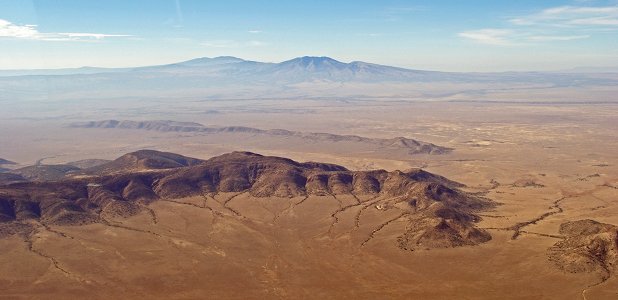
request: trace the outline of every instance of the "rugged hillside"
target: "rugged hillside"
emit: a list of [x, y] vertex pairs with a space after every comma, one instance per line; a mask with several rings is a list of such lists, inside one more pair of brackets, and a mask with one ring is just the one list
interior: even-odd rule
[[360, 143], [393, 149], [407, 149], [409, 154], [445, 154], [451, 152], [453, 149], [404, 137], [397, 137], [388, 139], [374, 138], [370, 138], [353, 135], [341, 135], [326, 133], [313, 133], [293, 131], [281, 129], [276, 129], [266, 130], [248, 127], [237, 126], [221, 127], [208, 127], [198, 123], [190, 122], [178, 122], [166, 120], [139, 121], [123, 120], [104, 120], [102, 121], [95, 121], [72, 123], [68, 127], [79, 128], [107, 128], [130, 129], [138, 129], [168, 132], [192, 132], [215, 133], [249, 133], [259, 135], [282, 137], [296, 137], [308, 140], [316, 141], [339, 142], [353, 142]]
[[599, 273], [604, 280], [614, 273], [618, 264], [618, 227], [613, 225], [601, 223], [593, 220], [582, 220], [564, 223], [560, 227], [560, 233], [565, 236], [564, 240], [557, 243], [549, 250], [550, 259], [555, 262], [558, 266], [566, 271], [574, 273], [585, 272], [589, 273], [594, 272]]
[[[212, 195], [229, 192], [249, 194], [254, 199], [269, 197], [289, 199], [296, 196], [313, 197], [333, 197], [352, 196], [358, 202], [342, 206], [334, 213], [325, 208], [321, 213], [327, 218], [336, 218], [336, 214], [350, 208], [366, 208], [375, 206], [376, 211], [385, 210], [400, 214], [398, 218], [408, 223], [397, 242], [401, 249], [413, 250], [419, 248], [451, 247], [478, 244], [489, 240], [491, 235], [473, 225], [480, 218], [474, 213], [491, 205], [488, 201], [467, 194], [458, 190], [459, 184], [421, 170], [387, 172], [383, 170], [369, 171], [351, 171], [341, 166], [314, 162], [302, 163], [279, 157], [268, 157], [246, 152], [234, 152], [202, 161], [170, 153], [145, 150], [125, 155], [112, 162], [89, 170], [93, 176], [53, 182], [29, 182], [15, 183], [0, 187], [0, 217], [6, 224], [5, 234], [15, 228], [15, 224], [34, 219], [45, 224], [75, 225], [106, 221], [107, 217], [128, 217], [145, 209], [145, 204], [162, 199], [179, 199], [184, 197]], [[237, 216], [241, 214], [223, 204]]]

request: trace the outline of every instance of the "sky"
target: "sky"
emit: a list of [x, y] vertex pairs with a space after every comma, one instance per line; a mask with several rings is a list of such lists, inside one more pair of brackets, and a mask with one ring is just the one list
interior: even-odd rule
[[328, 0], [263, 1], [115, 0], [98, 1], [90, 0], [0, 0], [0, 69], [65, 68], [87, 66], [110, 67], [129, 67], [172, 63], [199, 57], [234, 56], [255, 61], [278, 62], [301, 56], [328, 56], [345, 62], [363, 61], [416, 69], [447, 71], [495, 71], [564, 70], [579, 67], [618, 67], [618, 0], [492, 0], [374, 1], [364, 0], [348, 1]]

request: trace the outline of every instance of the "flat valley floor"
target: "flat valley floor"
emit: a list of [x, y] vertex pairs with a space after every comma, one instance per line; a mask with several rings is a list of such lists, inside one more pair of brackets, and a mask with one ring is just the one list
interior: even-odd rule
[[[493, 238], [488, 243], [469, 247], [408, 251], [397, 248], [395, 237], [400, 230], [396, 217], [370, 205], [372, 200], [330, 197], [289, 198], [251, 198], [244, 194], [219, 194], [206, 197], [161, 200], [149, 205], [149, 210], [128, 219], [117, 218], [107, 225], [41, 227], [29, 240], [16, 236], [0, 240], [0, 299], [99, 298], [168, 298], [189, 299], [304, 298], [499, 299], [618, 299], [618, 275], [605, 280], [597, 273], [570, 273], [560, 269], [548, 258], [548, 248], [560, 240], [558, 229], [563, 222], [590, 219], [618, 226], [618, 104], [479, 102], [416, 102], [388, 100], [313, 100], [209, 101], [163, 108], [158, 102], [138, 102], [130, 109], [100, 113], [80, 107], [80, 113], [52, 108], [29, 117], [2, 112], [0, 156], [25, 166], [39, 162], [50, 164], [93, 158], [113, 159], [130, 151], [147, 148], [205, 158], [237, 149], [299, 160], [338, 163], [350, 169], [404, 169], [419, 167], [467, 185], [465, 190], [488, 198], [500, 204], [483, 214], [479, 227], [488, 229]], [[119, 129], [66, 128], [70, 122], [108, 119], [193, 121], [207, 125], [238, 126], [356, 135], [382, 138], [407, 137], [456, 149], [447, 155], [405, 155], [383, 151], [358, 151], [336, 141], [312, 147], [313, 140], [300, 141], [236, 133], [209, 134]], [[356, 201], [361, 203], [332, 217], [332, 213]], [[223, 203], [240, 213], [233, 215]]]

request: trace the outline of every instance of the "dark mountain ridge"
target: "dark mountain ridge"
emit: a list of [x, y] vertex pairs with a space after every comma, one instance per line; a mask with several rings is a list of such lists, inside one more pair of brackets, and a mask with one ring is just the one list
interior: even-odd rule
[[[51, 182], [19, 182], [0, 186], [0, 219], [6, 223], [0, 230], [6, 234], [31, 218], [45, 224], [66, 225], [77, 225], [105, 221], [108, 216], [128, 217], [140, 212], [146, 204], [162, 199], [176, 199], [224, 193], [246, 193], [252, 197], [271, 197], [288, 198], [300, 196], [313, 197], [343, 195], [351, 195], [355, 197], [370, 196], [379, 207], [400, 207], [412, 226], [402, 234], [399, 244], [402, 249], [414, 249], [421, 245], [425, 247], [449, 247], [478, 244], [491, 239], [489, 233], [475, 227], [474, 223], [480, 219], [475, 213], [492, 205], [489, 201], [464, 193], [458, 189], [461, 185], [445, 178], [419, 169], [389, 172], [383, 170], [367, 171], [351, 171], [339, 165], [312, 162], [302, 163], [279, 157], [270, 157], [248, 152], [233, 152], [202, 161], [168, 153], [147, 150], [128, 154], [108, 164], [115, 166], [120, 162], [128, 162], [125, 166], [140, 166], [146, 169], [140, 170], [135, 167], [109, 173], [106, 168], [100, 169], [103, 174]], [[167, 167], [171, 159], [176, 167], [157, 170], [151, 168], [148, 164], [142, 165], [134, 157], [150, 160], [150, 164]]]

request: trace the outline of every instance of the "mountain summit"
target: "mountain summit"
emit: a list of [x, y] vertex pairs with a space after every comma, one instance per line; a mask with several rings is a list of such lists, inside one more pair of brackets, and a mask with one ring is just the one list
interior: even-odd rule
[[303, 69], [311, 71], [321, 71], [325, 70], [336, 69], [341, 70], [347, 68], [348, 64], [338, 61], [329, 57], [319, 57], [303, 56], [279, 63], [277, 67], [284, 68], [290, 68]]

